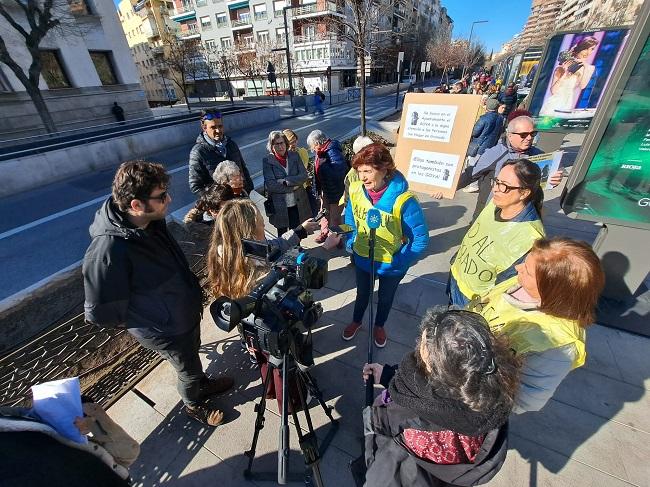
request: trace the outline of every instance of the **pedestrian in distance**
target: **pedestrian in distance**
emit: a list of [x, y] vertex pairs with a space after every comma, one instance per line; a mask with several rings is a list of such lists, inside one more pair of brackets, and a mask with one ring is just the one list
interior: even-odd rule
[[319, 87], [316, 87], [313, 98], [314, 104], [314, 114], [320, 112], [321, 115], [324, 115], [323, 102], [325, 101], [325, 97], [324, 93], [322, 93]]
[[262, 165], [266, 197], [271, 201], [272, 211], [268, 216], [270, 222], [277, 230], [278, 237], [285, 233], [289, 228], [295, 228], [302, 222], [312, 217], [308, 197], [303, 184], [308, 180], [307, 172], [298, 154], [289, 150], [289, 143], [286, 136], [280, 131], [271, 131], [268, 137], [267, 148], [268, 154], [263, 158]]
[[120, 124], [124, 124], [125, 120], [124, 109], [115, 101], [112, 106], [111, 111], [114, 116], [116, 119]]
[[469, 304], [469, 308], [482, 313], [493, 333], [507, 338], [514, 353], [523, 359], [521, 382], [515, 397], [514, 413], [540, 410], [545, 405], [564, 378], [572, 370], [585, 364], [586, 356], [586, 328], [594, 322], [594, 311], [605, 282], [604, 274], [598, 257], [586, 243], [562, 237], [537, 240], [523, 262], [516, 265], [517, 275], [499, 284], [480, 299]]
[[285, 129], [282, 131], [289, 143], [289, 151], [296, 152], [299, 156], [308, 174], [308, 178], [304, 185], [309, 201], [312, 214], [315, 217], [318, 212], [320, 205], [317, 198], [315, 184], [314, 180], [315, 176], [314, 163], [310, 156], [307, 148], [298, 146], [298, 136], [292, 129]]
[[[499, 101], [494, 98], [488, 98], [486, 102], [486, 113], [479, 118], [473, 128], [467, 153], [468, 159], [468, 170], [473, 167], [476, 162], [485, 151], [497, 144], [500, 137], [505, 119], [495, 111], [499, 108]], [[479, 190], [477, 181], [462, 189], [466, 192], [475, 192]]]
[[218, 165], [225, 160], [233, 161], [238, 165], [244, 180], [244, 190], [249, 194], [254, 188], [247, 166], [236, 143], [229, 137], [225, 133], [222, 113], [213, 109], [208, 109], [201, 112], [201, 126], [202, 132], [198, 135], [189, 155], [189, 185], [191, 192], [198, 196], [214, 183], [213, 174]]
[[482, 211], [466, 233], [452, 262], [447, 289], [451, 304], [463, 307], [477, 295], [481, 296], [497, 284], [511, 277], [516, 273], [515, 266], [523, 261], [535, 241], [545, 235], [541, 214], [544, 195], [541, 186], [541, 170], [537, 165], [526, 159], [514, 159], [506, 161], [496, 177], [492, 179], [493, 198]]
[[417, 198], [408, 189], [408, 182], [397, 169], [388, 149], [377, 142], [365, 147], [355, 155], [352, 164], [359, 176], [359, 181], [350, 183], [349, 200], [345, 209], [345, 223], [354, 230], [347, 242], [348, 249], [352, 251], [355, 266], [357, 291], [352, 322], [342, 331], [343, 340], [352, 340], [362, 326], [362, 322], [371, 293], [371, 262], [369, 256], [369, 229], [366, 217], [369, 210], [374, 208], [380, 212], [381, 222], [376, 231], [376, 245], [374, 251], [374, 268], [379, 280], [378, 307], [372, 332], [375, 345], [381, 348], [386, 345], [387, 338], [385, 326], [397, 288], [410, 266], [422, 255], [428, 244], [429, 237], [425, 218]]
[[517, 99], [517, 87], [514, 83], [510, 83], [503, 92], [499, 94], [498, 100], [506, 105], [506, 107], [504, 115], [507, 117], [508, 115], [515, 107]]
[[202, 303], [202, 290], [179, 245], [167, 230], [165, 219], [171, 200], [169, 193], [169, 176], [162, 165], [143, 161], [124, 162], [118, 169], [112, 185], [112, 194], [99, 209], [90, 228], [91, 243], [86, 252], [82, 269], [84, 280], [85, 299], [84, 308], [86, 322], [104, 328], [125, 328], [143, 347], [155, 351], [175, 369], [177, 376], [177, 388], [189, 416], [207, 425], [217, 426], [224, 420], [223, 413], [204, 402], [209, 396], [227, 391], [233, 386], [233, 379], [228, 377], [210, 378], [205, 375], [199, 356]]
[[349, 169], [349, 165], [344, 155], [339, 141], [329, 138], [320, 130], [314, 130], [307, 136], [307, 143], [309, 147], [315, 154], [314, 160], [316, 189], [321, 202], [321, 209], [327, 210], [329, 216], [321, 219], [321, 231], [314, 241], [318, 243], [324, 243], [329, 233], [329, 226], [339, 226], [342, 222], [342, 214], [343, 206], [339, 203], [345, 189], [344, 180]]
[[510, 352], [507, 341], [491, 333], [485, 320], [478, 314], [463, 310], [445, 311], [429, 309], [422, 321], [415, 350], [405, 355], [399, 366], [366, 364], [363, 369], [364, 380], [372, 373], [375, 382], [386, 388], [364, 413], [366, 475], [364, 485], [375, 487], [417, 487], [451, 485], [471, 486], [488, 482], [500, 470], [507, 454], [508, 418], [513, 406], [513, 398], [518, 386], [520, 359]]

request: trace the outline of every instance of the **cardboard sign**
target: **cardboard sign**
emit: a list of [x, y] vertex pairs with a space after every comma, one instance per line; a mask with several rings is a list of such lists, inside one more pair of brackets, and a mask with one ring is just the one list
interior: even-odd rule
[[395, 159], [397, 167], [408, 180], [411, 189], [429, 194], [440, 192], [447, 198], [453, 198], [460, 175], [481, 99], [480, 95], [425, 94], [407, 93], [404, 102]]

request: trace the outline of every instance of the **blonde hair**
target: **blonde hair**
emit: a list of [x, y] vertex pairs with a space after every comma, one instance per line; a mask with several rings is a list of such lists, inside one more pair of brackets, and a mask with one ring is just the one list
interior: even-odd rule
[[249, 258], [245, 257], [241, 239], [255, 239], [256, 228], [259, 211], [253, 202], [248, 199], [235, 199], [227, 202], [222, 207], [214, 224], [207, 260], [209, 287], [214, 297], [219, 297], [223, 296], [232, 299], [238, 299], [247, 295], [259, 279], [265, 275], [268, 270], [265, 266], [259, 266]]

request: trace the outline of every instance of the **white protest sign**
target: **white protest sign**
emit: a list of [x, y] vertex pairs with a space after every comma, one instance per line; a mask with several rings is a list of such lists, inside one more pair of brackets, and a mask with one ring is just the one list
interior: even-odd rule
[[409, 104], [406, 119], [406, 126], [404, 129], [404, 137], [406, 138], [440, 142], [449, 142], [455, 119], [458, 107], [455, 105], [441, 105]]

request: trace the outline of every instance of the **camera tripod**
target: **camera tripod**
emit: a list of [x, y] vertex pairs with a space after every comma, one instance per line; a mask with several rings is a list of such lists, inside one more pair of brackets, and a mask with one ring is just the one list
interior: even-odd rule
[[[256, 416], [255, 427], [251, 449], [245, 452], [249, 459], [247, 469], [243, 472], [246, 479], [273, 480], [271, 473], [255, 473], [251, 471], [260, 431], [264, 428], [267, 392], [273, 378], [273, 370], [279, 370], [282, 377], [282, 400], [281, 421], [279, 434], [277, 483], [284, 486], [288, 479], [288, 462], [290, 449], [289, 442], [289, 427], [288, 418], [290, 406], [293, 421], [299, 441], [299, 445], [305, 461], [305, 474], [303, 478], [306, 486], [322, 487], [323, 483], [319, 465], [322, 455], [329, 445], [336, 431], [338, 424], [332, 415], [332, 408], [324, 402], [322, 394], [315, 381], [307, 369], [296, 362], [290, 353], [285, 353], [281, 359], [270, 355], [265, 378], [262, 383], [262, 396], [259, 404], [255, 405]], [[309, 394], [317, 400], [331, 422], [331, 428], [319, 449], [318, 442], [303, 389], [307, 390]], [[290, 404], [289, 396], [290, 378], [294, 379], [300, 404]], [[308, 432], [303, 434], [297, 414], [297, 406], [303, 410], [307, 422]], [[296, 475], [288, 480], [301, 480]]]

